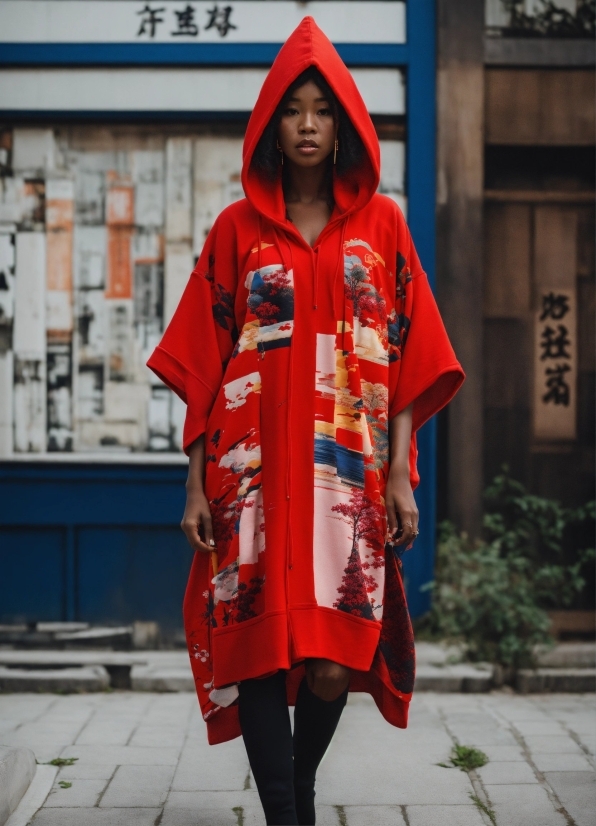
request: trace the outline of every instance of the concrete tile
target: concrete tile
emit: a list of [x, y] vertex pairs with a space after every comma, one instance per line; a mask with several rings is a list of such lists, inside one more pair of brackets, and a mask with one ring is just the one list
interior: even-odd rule
[[557, 812], [551, 803], [545, 790], [541, 785], [521, 785], [493, 785], [485, 787], [489, 799], [496, 814], [498, 826], [566, 826], [566, 820], [563, 815]]
[[566, 731], [560, 723], [555, 720], [548, 719], [544, 720], [523, 720], [517, 721], [514, 725], [518, 732], [525, 737], [535, 735], [541, 736], [566, 735]]
[[477, 771], [484, 784], [518, 784], [537, 783], [538, 781], [530, 765], [524, 762], [490, 762]]
[[[316, 806], [316, 818], [317, 826], [341, 826], [341, 822], [339, 816], [336, 806], [326, 805], [324, 806]], [[368, 826], [372, 826], [372, 823], [377, 826], [377, 821], [368, 822]], [[348, 820], [348, 826], [351, 826], [351, 821]]]
[[147, 808], [160, 807], [165, 803], [175, 770], [173, 766], [150, 766], [126, 765], [118, 768], [103, 797], [100, 804], [101, 808], [121, 808], [126, 807], [139, 808], [143, 807]]
[[185, 742], [186, 734], [184, 724], [177, 727], [170, 725], [164, 725], [160, 723], [160, 725], [144, 724], [140, 725], [134, 732], [128, 743], [131, 746], [147, 746], [154, 747], [161, 746], [174, 748], [181, 750]]
[[188, 747], [183, 750], [171, 788], [176, 791], [226, 791], [243, 790], [249, 769], [248, 759], [242, 741], [238, 739], [213, 746], [206, 745], [202, 748]]
[[[82, 779], [78, 780], [72, 780], [72, 787], [65, 789], [60, 788], [57, 782], [44, 803], [44, 807], [50, 807], [71, 808], [75, 807], [90, 808], [95, 806], [100, 795], [108, 781], [104, 779], [91, 779], [85, 780]], [[59, 774], [57, 781], [64, 780]]]
[[61, 757], [78, 757], [81, 763], [96, 764], [139, 765], [176, 765], [178, 760], [178, 750], [170, 748], [159, 748], [103, 745], [94, 747], [90, 745], [74, 745], [64, 748]]
[[210, 791], [189, 792], [171, 791], [165, 805], [165, 811], [173, 809], [184, 809], [197, 811], [206, 809], [223, 810], [227, 809], [231, 810], [238, 806], [249, 807], [260, 806], [260, 802], [256, 791], [248, 790], [246, 791], [231, 792], [225, 791], [220, 792]]
[[596, 807], [596, 776], [594, 772], [572, 772], [546, 772], [545, 776], [548, 783], [555, 792], [563, 805], [578, 826], [594, 826]]
[[[380, 826], [406, 826], [400, 809], [396, 807], [384, 806], [374, 806], [349, 806], [344, 809], [346, 816], [348, 826]], [[334, 826], [339, 823], [336, 812], [336, 820]], [[317, 811], [317, 825], [320, 820]]]
[[484, 822], [477, 807], [471, 803], [467, 805], [435, 806], [423, 805], [408, 805], [406, 809], [410, 826], [484, 826]]
[[122, 746], [126, 745], [137, 725], [136, 721], [125, 721], [114, 719], [101, 719], [93, 718], [82, 730], [74, 741], [75, 745], [91, 745], [95, 746], [106, 745], [111, 745]]
[[532, 759], [538, 770], [542, 772], [593, 771], [591, 764], [585, 755], [579, 754], [559, 754], [543, 753], [532, 755]]
[[485, 745], [482, 749], [485, 753], [491, 762], [498, 762], [502, 761], [513, 762], [525, 762], [525, 759], [519, 746], [497, 745]]
[[42, 808], [31, 822], [31, 826], [153, 826], [160, 813], [160, 809], [107, 809], [93, 808], [85, 810], [83, 822], [82, 817], [82, 810], [78, 808], [66, 809], [67, 808], [54, 809]]
[[57, 779], [60, 780], [72, 781], [76, 779], [87, 780], [110, 780], [116, 769], [116, 764], [93, 764], [81, 763], [78, 761], [71, 766], [66, 766], [61, 768]]
[[[199, 809], [183, 808], [165, 809], [159, 826], [238, 826], [238, 813], [229, 808], [210, 808], [203, 806]], [[265, 819], [262, 809], [259, 805], [242, 805], [241, 810], [244, 826], [265, 826]], [[317, 822], [318, 826], [325, 826], [322, 819], [318, 817]]]
[[532, 754], [547, 753], [555, 753], [560, 754], [564, 753], [573, 754], [581, 754], [581, 748], [567, 735], [546, 735], [544, 736], [532, 735], [524, 738], [529, 749]]

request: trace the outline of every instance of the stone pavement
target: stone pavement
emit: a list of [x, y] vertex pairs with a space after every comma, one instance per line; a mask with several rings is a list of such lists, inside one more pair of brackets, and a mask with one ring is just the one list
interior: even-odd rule
[[[595, 789], [596, 703], [595, 695], [559, 694], [520, 696], [504, 690], [481, 694], [417, 693], [412, 703], [410, 727], [403, 732], [386, 724], [367, 695], [352, 695], [332, 745], [318, 773], [318, 826], [490, 826], [491, 820], [472, 800], [473, 796], [494, 814], [496, 826], [594, 826], [596, 809]], [[241, 739], [209, 748], [194, 693], [158, 694], [135, 692], [110, 692], [86, 695], [24, 694], [0, 695], [0, 745], [31, 747], [40, 763], [60, 756], [79, 758], [74, 764], [60, 769], [45, 803], [32, 820], [33, 826], [263, 826], [264, 821]], [[454, 742], [482, 749], [489, 757], [488, 765], [470, 774], [436, 765], [447, 760]]]

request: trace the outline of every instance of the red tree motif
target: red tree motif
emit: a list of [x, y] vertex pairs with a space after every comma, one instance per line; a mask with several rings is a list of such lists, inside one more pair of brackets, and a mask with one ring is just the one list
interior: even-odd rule
[[[379, 503], [373, 502], [361, 489], [354, 489], [348, 503], [340, 503], [332, 507], [332, 511], [339, 514], [342, 520], [352, 527], [352, 549], [340, 585], [337, 590], [340, 595], [333, 607], [351, 614], [373, 620], [373, 607], [368, 595], [376, 590], [377, 583], [373, 576], [366, 574], [365, 570], [382, 567], [384, 563], [383, 555], [377, 552], [384, 550], [383, 534], [380, 528], [383, 518], [383, 508]], [[373, 561], [362, 563], [358, 547], [359, 540], [364, 540], [365, 545], [373, 550]]]

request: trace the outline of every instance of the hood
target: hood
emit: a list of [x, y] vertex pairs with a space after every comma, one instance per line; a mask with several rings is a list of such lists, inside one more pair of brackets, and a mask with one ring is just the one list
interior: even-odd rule
[[328, 82], [363, 141], [365, 152], [359, 167], [340, 177], [333, 173], [333, 193], [338, 214], [335, 218], [342, 218], [366, 205], [376, 191], [379, 183], [380, 153], [377, 135], [363, 100], [349, 71], [331, 42], [310, 16], [305, 16], [280, 50], [264, 82], [248, 123], [243, 146], [242, 184], [247, 199], [260, 214], [275, 223], [285, 225], [285, 206], [280, 177], [274, 181], [267, 180], [250, 167], [252, 157], [261, 136], [289, 85], [309, 66], [315, 66]]

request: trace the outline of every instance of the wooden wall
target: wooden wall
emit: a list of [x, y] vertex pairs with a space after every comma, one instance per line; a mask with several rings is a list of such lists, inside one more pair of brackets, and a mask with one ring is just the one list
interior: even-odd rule
[[[485, 72], [485, 188], [483, 273], [484, 404], [484, 480], [486, 484], [506, 461], [514, 474], [534, 492], [576, 506], [594, 495], [594, 299], [594, 73], [579, 69], [490, 69]], [[572, 306], [564, 322], [568, 331], [567, 361], [570, 398], [563, 415], [551, 430], [544, 422], [545, 408], [538, 410], [542, 396], [537, 381], [544, 362], [536, 327], [541, 295], [551, 287], [567, 295]], [[555, 409], [546, 410], [547, 419]]]

